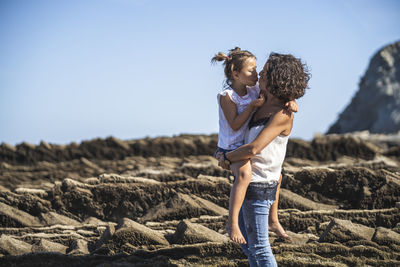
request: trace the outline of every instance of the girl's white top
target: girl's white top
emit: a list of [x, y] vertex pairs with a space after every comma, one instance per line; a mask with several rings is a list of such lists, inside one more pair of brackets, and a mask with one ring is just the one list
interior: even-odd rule
[[[268, 144], [261, 152], [251, 159], [252, 175], [251, 182], [265, 182], [269, 183], [274, 181], [278, 181], [280, 176], [283, 162], [285, 157], [287, 144], [289, 136], [279, 135]], [[245, 142], [248, 143], [252, 142], [259, 134], [264, 128], [264, 125], [263, 125], [253, 127], [246, 132], [245, 138]]]
[[244, 138], [247, 127], [250, 120], [251, 116], [249, 118], [239, 130], [235, 131], [231, 128], [227, 120], [226, 119], [220, 104], [220, 97], [223, 96], [228, 95], [232, 101], [232, 102], [236, 104], [238, 114], [242, 113], [247, 106], [254, 100], [258, 98], [260, 90], [258, 84], [252, 87], [247, 87], [247, 94], [243, 96], [240, 96], [230, 87], [221, 92], [217, 96], [218, 103], [219, 109], [219, 122], [218, 147], [228, 150], [233, 150], [244, 144]]

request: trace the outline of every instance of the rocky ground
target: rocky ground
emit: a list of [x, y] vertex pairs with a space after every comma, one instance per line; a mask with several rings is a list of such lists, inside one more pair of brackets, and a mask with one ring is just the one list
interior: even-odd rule
[[[61, 146], [43, 142], [37, 146], [25, 143], [14, 146], [3, 143], [0, 147], [0, 266], [248, 266], [247, 261], [239, 246], [229, 240], [224, 229], [230, 188], [232, 181], [230, 173], [219, 168], [211, 156], [216, 146], [216, 135], [202, 136], [181, 135], [176, 137], [122, 141], [112, 137]], [[270, 233], [272, 247], [279, 266], [400, 266], [400, 135], [373, 135], [363, 132], [358, 134], [319, 136], [309, 142], [294, 139], [290, 140], [284, 167], [286, 173], [281, 192], [279, 218], [292, 240], [284, 241]]]

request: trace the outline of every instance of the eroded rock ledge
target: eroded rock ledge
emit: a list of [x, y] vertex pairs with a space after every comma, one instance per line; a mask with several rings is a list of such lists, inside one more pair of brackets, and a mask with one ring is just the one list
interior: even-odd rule
[[[163, 156], [126, 156], [109, 160], [94, 148], [92, 156], [69, 160], [53, 161], [33, 160], [28, 163], [0, 162], [0, 266], [40, 266], [44, 264], [62, 266], [100, 266], [109, 264], [131, 266], [246, 266], [247, 262], [238, 245], [229, 241], [225, 231], [229, 193], [232, 181], [229, 173], [219, 168], [215, 159], [209, 155]], [[309, 142], [292, 140], [289, 154], [284, 163], [285, 177], [282, 184], [279, 215], [281, 223], [291, 237], [291, 241], [283, 241], [270, 232], [270, 240], [279, 265], [286, 266], [400, 266], [400, 168], [398, 155], [392, 154], [398, 146], [396, 137], [360, 133], [352, 136], [340, 135], [320, 136]], [[197, 151], [211, 150], [212, 136], [183, 136], [188, 139], [201, 140], [207, 144]], [[120, 144], [114, 151], [130, 151], [130, 147]], [[107, 151], [107, 147], [98, 146], [99, 151]], [[14, 155], [19, 153], [14, 147]]]

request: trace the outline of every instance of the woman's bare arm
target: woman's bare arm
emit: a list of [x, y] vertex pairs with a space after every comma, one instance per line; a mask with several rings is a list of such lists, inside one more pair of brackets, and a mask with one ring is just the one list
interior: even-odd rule
[[284, 134], [289, 134], [292, 126], [293, 117], [292, 113], [288, 114], [285, 110], [281, 110], [272, 117], [270, 121], [266, 126], [260, 133], [257, 138], [250, 143], [244, 145], [233, 151], [226, 153], [226, 157], [229, 161], [234, 162], [249, 159], [253, 157], [257, 154], [264, 148], [274, 139], [279, 135]]

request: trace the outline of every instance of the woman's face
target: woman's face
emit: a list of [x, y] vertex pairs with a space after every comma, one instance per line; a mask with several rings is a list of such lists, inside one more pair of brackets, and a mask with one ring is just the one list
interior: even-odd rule
[[263, 69], [264, 70], [260, 71], [259, 76], [259, 83], [260, 93], [263, 93], [265, 95], [267, 91], [266, 84], [266, 65], [268, 64], [265, 64]]
[[257, 70], [256, 59], [252, 57], [248, 57], [243, 63], [243, 64], [242, 68], [240, 72], [236, 72], [234, 73], [234, 77], [235, 81], [236, 81], [247, 86], [253, 86], [257, 83], [258, 79]]

